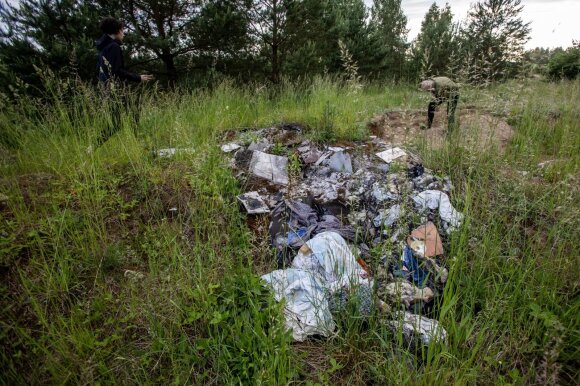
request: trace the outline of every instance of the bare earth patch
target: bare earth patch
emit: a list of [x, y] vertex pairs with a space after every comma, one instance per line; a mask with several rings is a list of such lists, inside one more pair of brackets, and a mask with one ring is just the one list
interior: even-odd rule
[[[369, 128], [373, 134], [395, 145], [405, 145], [424, 141], [428, 145], [434, 148], [441, 148], [447, 139], [447, 125], [446, 109], [444, 105], [438, 109], [431, 129], [421, 128], [427, 122], [427, 110], [401, 110], [391, 111], [375, 116], [369, 123]], [[484, 111], [480, 111], [472, 108], [458, 110], [457, 115], [459, 126], [459, 134], [458, 139], [463, 146], [470, 148], [494, 148], [500, 151], [504, 150], [514, 134], [514, 129], [503, 119]]]

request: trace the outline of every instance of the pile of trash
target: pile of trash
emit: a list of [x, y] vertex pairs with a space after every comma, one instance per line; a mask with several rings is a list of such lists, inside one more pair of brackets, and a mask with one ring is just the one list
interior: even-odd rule
[[[449, 178], [437, 176], [422, 165], [419, 157], [402, 148], [390, 146], [379, 138], [372, 136], [366, 141], [340, 146], [322, 146], [303, 139], [300, 126], [288, 125], [239, 133], [221, 148], [230, 158], [230, 164], [240, 182], [247, 192], [238, 197], [241, 206], [250, 216], [269, 216], [269, 241], [278, 253], [278, 270], [261, 277], [272, 286], [277, 300], [284, 300], [286, 325], [292, 331], [294, 339], [301, 341], [312, 335], [330, 336], [336, 329], [332, 314], [341, 310], [350, 298], [358, 298], [360, 316], [368, 316], [375, 309], [385, 314], [385, 325], [403, 330], [405, 338], [427, 344], [433, 340], [445, 342], [446, 332], [435, 320], [427, 318], [437, 297], [441, 297], [448, 275], [444, 257], [444, 244], [449, 234], [461, 226], [464, 216], [452, 206], [449, 196], [454, 189]], [[243, 146], [243, 138], [255, 139], [247, 146]]]

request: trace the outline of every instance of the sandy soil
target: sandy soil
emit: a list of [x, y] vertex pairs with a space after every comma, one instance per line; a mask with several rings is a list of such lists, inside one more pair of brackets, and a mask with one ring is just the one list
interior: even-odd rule
[[[393, 144], [402, 145], [424, 141], [429, 145], [435, 148], [439, 148], [448, 140], [447, 133], [447, 127], [446, 106], [443, 105], [437, 110], [432, 128], [427, 130], [421, 127], [427, 123], [427, 111], [411, 110], [396, 110], [387, 112], [374, 117], [369, 124], [372, 133]], [[456, 113], [459, 125], [459, 134], [457, 138], [461, 145], [471, 148], [477, 147], [478, 149], [489, 147], [502, 151], [504, 150], [514, 134], [514, 130], [504, 119], [473, 108], [465, 108]]]

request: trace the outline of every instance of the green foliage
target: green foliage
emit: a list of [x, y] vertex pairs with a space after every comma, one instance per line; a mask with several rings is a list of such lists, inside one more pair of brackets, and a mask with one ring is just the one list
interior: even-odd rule
[[373, 0], [373, 4], [371, 8], [370, 33], [370, 37], [372, 46], [372, 62], [375, 66], [375, 70], [382, 78], [393, 79], [398, 79], [402, 77], [405, 57], [407, 32], [407, 19], [403, 12], [401, 5], [401, 0]]
[[[3, 383], [68, 383], [241, 384], [254, 383], [389, 384], [469, 384], [473, 383], [556, 384], [573, 383], [577, 377], [578, 243], [579, 233], [577, 196], [580, 138], [576, 103], [580, 95], [578, 82], [509, 82], [482, 91], [466, 86], [461, 94], [480, 109], [510, 115], [516, 132], [503, 153], [482, 148], [466, 150], [451, 138], [438, 149], [418, 142], [415, 146], [425, 165], [439, 175], [450, 175], [454, 185], [452, 200], [466, 216], [466, 226], [446, 239], [449, 277], [437, 318], [448, 332], [448, 344], [413, 353], [385, 325], [385, 316], [357, 317], [355, 302], [335, 317], [340, 330], [330, 339], [291, 344], [282, 324], [282, 304], [276, 304], [258, 277], [275, 266], [273, 256], [260, 256], [235, 198], [242, 191], [218, 146], [226, 128], [268, 126], [282, 122], [300, 122], [311, 127], [307, 135], [347, 140], [369, 138], [364, 124], [385, 108], [415, 109], [424, 103], [413, 85], [390, 86], [365, 84], [354, 96], [343, 83], [323, 77], [304, 84], [285, 83], [273, 96], [257, 84], [240, 89], [225, 81], [211, 90], [143, 93], [143, 115], [137, 137], [127, 126], [91, 155], [84, 151], [106, 119], [106, 107], [94, 107], [95, 95], [77, 83], [73, 97], [55, 91], [50, 109], [29, 98], [21, 98], [17, 107], [0, 112], [0, 123], [15, 130], [17, 146], [0, 150], [0, 269], [4, 275], [0, 290], [0, 368]], [[150, 150], [168, 147], [193, 149], [166, 160], [152, 156]], [[290, 156], [290, 170], [299, 170], [299, 158]], [[384, 251], [372, 250], [378, 260]]]
[[575, 79], [580, 73], [580, 47], [571, 47], [565, 51], [557, 53], [550, 59], [548, 66], [548, 75], [553, 79]]
[[435, 2], [433, 3], [426, 14], [421, 26], [421, 30], [414, 43], [412, 50], [412, 60], [418, 74], [421, 79], [437, 76], [444, 76], [449, 75], [449, 68], [452, 56], [457, 50], [454, 34], [453, 15], [450, 7], [448, 3], [444, 9], [440, 9]]
[[[3, 67], [0, 72], [0, 88], [20, 86], [28, 87], [28, 91], [37, 94], [42, 82], [36, 68], [50, 69], [63, 78], [78, 76], [87, 80], [96, 78], [95, 66], [94, 39], [98, 33], [99, 12], [91, 1], [69, 0], [21, 0], [19, 4], [7, 3], [0, 6], [0, 62]], [[15, 90], [0, 89], [10, 96]]]
[[494, 81], [508, 78], [516, 74], [522, 61], [524, 44], [529, 40], [530, 30], [530, 22], [524, 22], [521, 16], [523, 7], [521, 0], [485, 0], [473, 4], [469, 12], [467, 24], [462, 27], [459, 42], [460, 48], [455, 58], [459, 76], [469, 81], [480, 84], [488, 84]]

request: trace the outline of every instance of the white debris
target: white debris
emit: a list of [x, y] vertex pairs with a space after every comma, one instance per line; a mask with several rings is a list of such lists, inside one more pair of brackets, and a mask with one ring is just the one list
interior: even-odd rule
[[125, 270], [124, 273], [124, 277], [129, 279], [131, 280], [138, 281], [144, 279], [144, 274], [140, 272], [131, 270]]
[[194, 153], [194, 149], [188, 148], [167, 148], [163, 149], [157, 150], [157, 155], [160, 157], [170, 157], [174, 156], [179, 153], [191, 154]]
[[309, 335], [319, 334], [325, 336], [331, 335], [335, 328], [326, 294], [332, 294], [339, 290], [368, 282], [366, 273], [356, 260], [345, 240], [336, 232], [323, 232], [306, 242], [300, 250], [294, 260], [290, 269], [277, 270], [261, 277], [273, 287], [276, 300], [285, 300], [285, 319], [286, 327], [291, 330], [295, 340], [302, 341]]
[[343, 151], [338, 151], [333, 154], [328, 161], [328, 165], [333, 171], [337, 172], [341, 172], [349, 174], [352, 174], [353, 170], [351, 158], [349, 154]]
[[401, 205], [397, 204], [389, 208], [388, 212], [381, 211], [375, 218], [373, 222], [374, 222], [375, 227], [379, 227], [384, 224], [386, 226], [391, 226], [398, 220], [401, 215]]
[[248, 214], [264, 214], [270, 212], [269, 208], [260, 195], [256, 191], [252, 191], [239, 196], [237, 198], [244, 206]]
[[419, 302], [429, 302], [434, 296], [433, 291], [428, 287], [423, 288], [421, 289], [406, 281], [396, 281], [388, 284], [385, 289], [387, 296], [393, 301], [399, 301], [407, 307], [408, 307], [412, 304]]
[[395, 147], [376, 154], [377, 156], [387, 163], [390, 163], [403, 157], [407, 156], [407, 153], [399, 147]]
[[235, 143], [228, 143], [230, 144], [225, 144], [221, 146], [222, 153], [223, 152], [228, 153], [232, 152], [241, 148], [241, 146]]
[[388, 322], [390, 326], [396, 329], [402, 328], [403, 335], [407, 341], [411, 341], [418, 337], [424, 345], [428, 345], [432, 341], [440, 343], [445, 343], [446, 341], [447, 334], [444, 328], [440, 326], [436, 320], [430, 319], [423, 316], [413, 314], [405, 311], [403, 314], [398, 314], [400, 320], [395, 320]]
[[269, 154], [258, 151], [254, 151], [251, 159], [249, 168], [250, 172], [257, 176], [271, 181], [276, 184], [287, 185], [289, 181], [287, 170], [288, 158]]
[[449, 224], [447, 231], [449, 232], [460, 227], [463, 219], [463, 214], [459, 212], [451, 205], [449, 197], [446, 193], [436, 190], [426, 190], [414, 196], [413, 200], [418, 207], [422, 210], [428, 208], [432, 210], [439, 208], [439, 214], [442, 220]]

